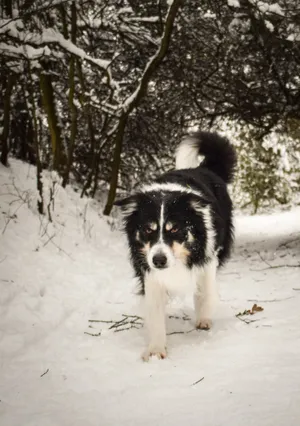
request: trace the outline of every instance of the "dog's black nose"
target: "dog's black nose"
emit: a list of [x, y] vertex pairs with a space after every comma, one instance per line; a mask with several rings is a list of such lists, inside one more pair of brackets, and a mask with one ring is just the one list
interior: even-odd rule
[[167, 264], [167, 257], [162, 253], [157, 253], [153, 258], [153, 263], [156, 268], [161, 269], [165, 268]]

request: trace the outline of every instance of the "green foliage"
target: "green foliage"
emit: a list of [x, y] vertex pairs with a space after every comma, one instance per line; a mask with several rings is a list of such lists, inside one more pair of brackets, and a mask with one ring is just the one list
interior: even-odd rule
[[241, 208], [250, 207], [251, 211], [255, 214], [262, 208], [275, 206], [275, 204], [286, 205], [291, 202], [298, 191], [299, 185], [299, 161], [300, 155], [290, 150], [294, 140], [286, 134], [273, 133], [262, 139], [257, 139], [255, 133], [252, 128], [249, 132], [242, 131], [238, 136], [240, 142], [237, 144], [238, 160], [238, 167], [236, 180], [233, 191], [237, 203]]

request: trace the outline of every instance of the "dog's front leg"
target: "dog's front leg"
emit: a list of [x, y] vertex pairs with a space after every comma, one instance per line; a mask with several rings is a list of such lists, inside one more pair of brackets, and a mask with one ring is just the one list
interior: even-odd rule
[[217, 286], [216, 281], [216, 274], [218, 263], [217, 259], [212, 259], [208, 264], [204, 266], [203, 272], [199, 274], [196, 291], [194, 295], [194, 300], [196, 319], [196, 328], [203, 329], [210, 329], [212, 325], [212, 317], [219, 299]]
[[147, 334], [148, 344], [146, 350], [143, 352], [142, 357], [144, 361], [148, 361], [151, 356], [156, 356], [160, 359], [164, 359], [167, 355], [166, 350], [166, 320], [165, 315], [166, 295], [166, 291], [163, 285], [162, 285], [149, 273], [145, 278], [145, 323]]

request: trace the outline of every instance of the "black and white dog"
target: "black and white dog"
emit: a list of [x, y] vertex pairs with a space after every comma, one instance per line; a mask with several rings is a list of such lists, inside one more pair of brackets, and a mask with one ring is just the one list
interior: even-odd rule
[[[181, 142], [176, 153], [176, 169], [161, 176], [153, 183], [142, 187], [138, 192], [127, 198], [114, 203], [122, 208], [133, 267], [141, 285], [141, 292], [145, 297], [145, 324], [148, 331], [148, 345], [143, 354], [143, 359], [148, 360], [150, 356], [155, 355], [159, 358], [166, 358], [166, 331], [165, 306], [168, 296], [188, 284], [193, 286], [196, 321], [196, 327], [200, 329], [209, 329], [212, 324], [212, 316], [218, 297], [216, 282], [217, 267], [223, 264], [228, 259], [233, 241], [232, 203], [226, 186], [232, 180], [236, 164], [236, 153], [229, 141], [215, 133], [198, 132], [190, 135]], [[205, 157], [200, 164], [199, 156]]]

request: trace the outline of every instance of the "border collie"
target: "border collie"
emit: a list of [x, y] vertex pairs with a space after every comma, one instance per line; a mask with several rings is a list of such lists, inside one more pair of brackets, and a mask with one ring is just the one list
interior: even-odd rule
[[[148, 345], [141, 358], [148, 360], [152, 355], [161, 359], [166, 357], [166, 329], [165, 306], [168, 297], [187, 285], [193, 288], [196, 323], [196, 328], [208, 330], [212, 324], [212, 317], [218, 298], [218, 292], [216, 284], [216, 271], [229, 257], [234, 235], [232, 216], [232, 204], [226, 185], [232, 181], [237, 160], [235, 150], [228, 140], [215, 133], [197, 132], [187, 136], [176, 150], [176, 169], [163, 174], [151, 184], [142, 186], [138, 192], [125, 199], [117, 201], [115, 204], [121, 207], [133, 266], [141, 286], [141, 293], [145, 298], [145, 324], [148, 334]], [[199, 156], [205, 157], [201, 162]]]

